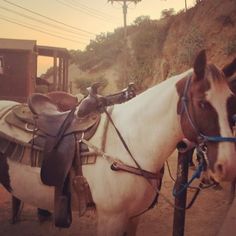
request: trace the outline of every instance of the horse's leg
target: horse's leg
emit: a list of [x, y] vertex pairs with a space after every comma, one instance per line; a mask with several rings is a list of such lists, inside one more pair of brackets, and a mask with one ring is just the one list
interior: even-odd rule
[[99, 212], [98, 213], [97, 234], [99, 236], [122, 236], [126, 235], [127, 228], [128, 224], [128, 219], [123, 213], [117, 214], [119, 213], [113, 214], [107, 214]]
[[37, 211], [38, 218], [41, 223], [46, 221], [50, 221], [52, 217], [52, 213], [46, 210], [38, 208]]
[[21, 201], [21, 200], [13, 196], [12, 197], [12, 216], [11, 223], [14, 224], [18, 221], [20, 216], [21, 210], [20, 210], [22, 202]]

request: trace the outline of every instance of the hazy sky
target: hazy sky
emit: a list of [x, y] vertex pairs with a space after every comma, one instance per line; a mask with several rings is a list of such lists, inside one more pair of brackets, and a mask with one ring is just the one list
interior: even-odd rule
[[[0, 0], [0, 27], [1, 25], [0, 38], [6, 38], [29, 39], [37, 40], [37, 44], [50, 46], [65, 47], [68, 49], [84, 49], [91, 39], [102, 32], [113, 32], [115, 28], [123, 26], [123, 22], [122, 1], [109, 2], [106, 0]], [[177, 12], [185, 7], [185, 0], [143, 0], [136, 4], [128, 1], [129, 7], [127, 17], [127, 24], [131, 24], [139, 15], [147, 15], [154, 19], [158, 19], [162, 10], [172, 8]], [[196, 0], [187, 0], [188, 7], [192, 6]]]

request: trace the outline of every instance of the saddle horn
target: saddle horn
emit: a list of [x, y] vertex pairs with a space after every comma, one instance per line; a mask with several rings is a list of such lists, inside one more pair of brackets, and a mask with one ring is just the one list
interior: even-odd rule
[[89, 95], [96, 96], [98, 93], [98, 88], [101, 87], [102, 84], [99, 82], [97, 82], [93, 84], [89, 87], [87, 89]]
[[88, 96], [82, 100], [82, 101], [79, 106], [79, 111], [78, 109], [77, 116], [79, 117], [83, 117], [87, 115], [92, 112], [97, 110], [99, 106], [99, 99], [100, 95], [98, 95], [98, 89], [101, 85], [101, 83], [97, 82], [87, 88], [88, 94]]

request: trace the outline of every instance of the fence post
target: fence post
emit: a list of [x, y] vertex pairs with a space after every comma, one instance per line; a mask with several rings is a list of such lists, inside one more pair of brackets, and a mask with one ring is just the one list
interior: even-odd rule
[[[189, 161], [193, 154], [194, 148], [194, 144], [187, 140], [188, 139], [183, 139], [182, 141], [177, 144], [178, 156], [177, 173], [177, 177], [175, 185], [175, 190], [177, 194], [185, 183], [186, 184], [188, 180], [188, 171]], [[184, 236], [185, 220], [185, 211], [187, 196], [187, 189], [185, 189], [179, 194], [175, 197], [175, 206], [178, 207], [174, 209], [173, 231], [173, 236]], [[176, 209], [178, 208], [183, 208], [181, 209]]]

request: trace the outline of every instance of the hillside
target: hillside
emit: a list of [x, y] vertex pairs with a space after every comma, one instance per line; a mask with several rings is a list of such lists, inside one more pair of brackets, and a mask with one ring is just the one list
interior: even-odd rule
[[[124, 56], [125, 54], [123, 36], [123, 29], [116, 29], [114, 33], [102, 34], [89, 44], [85, 51], [71, 51], [72, 63], [69, 72], [71, 81], [73, 81], [73, 93], [77, 93], [82, 87], [82, 91], [94, 81], [102, 81], [103, 85], [103, 93], [107, 94], [116, 91], [124, 86], [130, 81], [134, 81], [140, 92], [151, 86], [172, 75], [177, 74], [191, 67], [194, 58], [197, 52], [203, 48], [207, 49], [207, 53], [209, 60], [220, 66], [224, 65], [236, 56], [236, 0], [202, 0], [191, 9], [174, 14], [173, 9], [168, 9], [163, 12], [163, 19], [152, 21], [146, 16], [142, 16], [136, 19], [133, 24], [128, 27], [127, 52], [127, 67], [126, 69]], [[127, 78], [123, 75], [127, 70]]]

